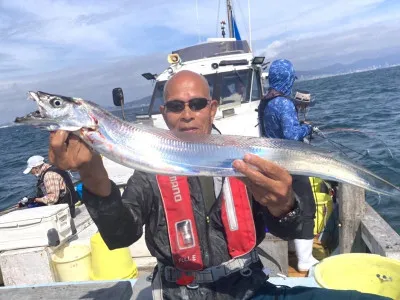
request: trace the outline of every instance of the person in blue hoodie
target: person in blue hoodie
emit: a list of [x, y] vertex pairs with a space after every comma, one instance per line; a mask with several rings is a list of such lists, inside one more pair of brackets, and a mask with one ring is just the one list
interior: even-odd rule
[[[304, 138], [312, 133], [312, 126], [309, 124], [300, 124], [295, 103], [291, 97], [292, 89], [296, 77], [294, 68], [292, 63], [285, 59], [280, 59], [272, 62], [269, 69], [269, 87], [268, 92], [261, 101], [258, 109], [259, 119], [259, 126], [261, 126], [261, 135], [265, 137], [292, 140], [303, 141]], [[292, 175], [292, 182], [293, 190], [301, 200], [303, 208], [303, 222], [302, 227], [293, 236], [289, 237], [289, 249], [296, 252], [298, 260], [297, 269], [300, 271], [308, 271], [312, 266], [318, 262], [312, 254], [314, 231], [314, 221], [316, 210], [315, 202], [309, 178], [305, 176], [300, 176]]]
[[290, 97], [292, 92], [292, 88], [296, 77], [294, 68], [291, 62], [284, 59], [274, 61], [270, 66], [268, 78], [269, 82], [269, 88], [267, 94], [260, 103], [259, 115], [260, 114], [259, 119], [263, 136], [271, 138], [287, 139], [301, 141], [312, 132], [312, 126], [308, 124], [300, 124], [298, 119], [297, 112], [294, 102]]

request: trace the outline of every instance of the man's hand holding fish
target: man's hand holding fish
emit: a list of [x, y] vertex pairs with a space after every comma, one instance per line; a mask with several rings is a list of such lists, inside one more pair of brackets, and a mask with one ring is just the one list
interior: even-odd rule
[[65, 170], [79, 170], [81, 180], [87, 189], [93, 193], [100, 196], [108, 196], [111, 191], [111, 185], [100, 155], [94, 152], [78, 137], [64, 130], [59, 130], [50, 133], [49, 145], [49, 160], [55, 165]]

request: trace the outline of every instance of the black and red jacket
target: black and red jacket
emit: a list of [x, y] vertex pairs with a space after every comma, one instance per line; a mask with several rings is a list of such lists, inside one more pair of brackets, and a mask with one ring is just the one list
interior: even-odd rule
[[[84, 188], [83, 193], [83, 201], [97, 226], [106, 244], [112, 249], [127, 247], [138, 240], [143, 235], [143, 225], [145, 225], [145, 241], [150, 252], [162, 265], [175, 266], [169, 240], [168, 227], [157, 175], [136, 171], [128, 181], [127, 186], [122, 196], [116, 185], [112, 181], [112, 191], [110, 196], [102, 198], [94, 195]], [[203, 268], [219, 265], [231, 259], [232, 257], [228, 247], [226, 234], [221, 213], [222, 197], [218, 196], [209, 212], [206, 211], [205, 202], [202, 194], [200, 181], [198, 177], [188, 177], [187, 182], [191, 199], [193, 217], [196, 224], [197, 236], [201, 251], [201, 259]], [[215, 283], [202, 285], [197, 289], [188, 290], [189, 299], [225, 299], [250, 299], [253, 294], [266, 280], [266, 276], [262, 271], [262, 265], [260, 261], [250, 266], [253, 271], [252, 276], [246, 278], [238, 274], [234, 274]], [[257, 245], [262, 241], [265, 235], [265, 226], [274, 234], [274, 229], [282, 229], [278, 221], [269, 214], [267, 209], [250, 198]], [[163, 281], [163, 291], [165, 299], [181, 299], [181, 290], [177, 284]], [[283, 230], [289, 237], [300, 223], [300, 222], [293, 222]], [[155, 273], [163, 271], [156, 268]]]

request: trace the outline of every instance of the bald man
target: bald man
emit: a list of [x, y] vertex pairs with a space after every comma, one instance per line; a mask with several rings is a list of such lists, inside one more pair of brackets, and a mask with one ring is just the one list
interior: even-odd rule
[[[128, 247], [142, 236], [144, 224], [146, 228], [146, 245], [158, 263], [154, 270], [152, 285], [154, 299], [250, 299], [256, 296], [262, 299], [278, 299], [279, 289], [268, 282], [258, 255], [254, 249], [264, 238], [266, 225], [270, 228], [285, 226], [287, 231], [294, 230], [299, 223], [301, 211], [291, 189], [291, 177], [289, 173], [274, 163], [249, 155], [234, 162], [234, 167], [246, 176], [242, 181], [235, 178], [226, 178], [166, 176], [135, 171], [129, 180], [122, 196], [114, 182], [110, 180], [98, 154], [93, 153], [77, 138], [72, 136], [66, 145], [67, 132], [59, 131], [51, 134], [49, 156], [53, 163], [64, 169], [78, 168], [83, 184], [83, 201], [109, 249]], [[164, 92], [164, 102], [160, 110], [169, 129], [174, 133], [182, 132], [211, 134], [213, 121], [217, 108], [217, 101], [211, 99], [207, 82], [204, 77], [190, 71], [180, 71], [167, 82]], [[314, 297], [321, 289], [307, 289], [299, 291], [307, 297]], [[329, 290], [325, 298], [336, 299], [342, 295], [330, 297]]]

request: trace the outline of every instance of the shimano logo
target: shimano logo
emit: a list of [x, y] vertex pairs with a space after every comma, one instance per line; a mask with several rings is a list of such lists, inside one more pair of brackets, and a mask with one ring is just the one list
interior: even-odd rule
[[177, 180], [177, 177], [175, 176], [171, 176], [170, 179], [171, 184], [174, 198], [175, 203], [176, 202], [180, 202], [182, 199], [182, 197]]

